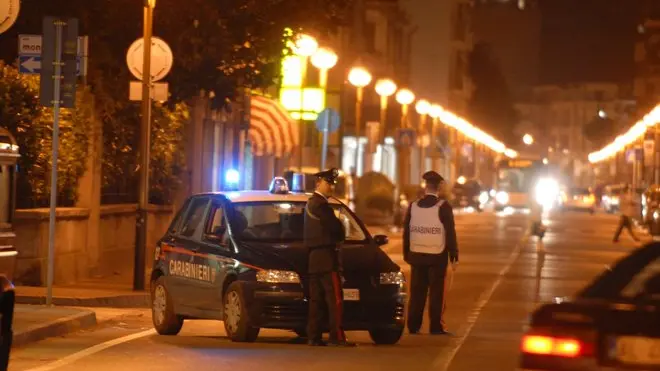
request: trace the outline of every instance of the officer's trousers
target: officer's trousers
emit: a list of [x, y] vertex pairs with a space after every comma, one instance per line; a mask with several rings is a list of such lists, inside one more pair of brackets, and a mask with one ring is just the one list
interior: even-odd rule
[[343, 299], [342, 280], [339, 272], [329, 272], [328, 273], [312, 274], [309, 277], [309, 306], [307, 336], [309, 340], [321, 340], [323, 330], [325, 326], [323, 322], [326, 307], [329, 321], [328, 326], [330, 334], [330, 342], [340, 342], [346, 340], [342, 322], [343, 318]]
[[411, 333], [415, 333], [419, 331], [421, 327], [427, 295], [430, 297], [428, 314], [430, 322], [430, 329], [431, 333], [436, 332], [446, 331], [445, 325], [443, 319], [443, 314], [445, 307], [446, 278], [448, 262], [439, 264], [426, 266], [427, 265], [413, 265], [411, 271], [411, 279], [410, 296], [408, 312], [408, 328]]

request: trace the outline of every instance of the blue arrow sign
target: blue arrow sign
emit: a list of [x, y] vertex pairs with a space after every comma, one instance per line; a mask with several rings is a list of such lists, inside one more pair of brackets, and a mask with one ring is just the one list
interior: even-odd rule
[[[42, 59], [40, 55], [20, 55], [18, 59], [19, 69], [20, 73], [25, 74], [40, 74], [41, 70], [41, 59]], [[78, 57], [77, 62], [77, 72], [78, 76], [81, 76], [81, 59], [82, 58]]]

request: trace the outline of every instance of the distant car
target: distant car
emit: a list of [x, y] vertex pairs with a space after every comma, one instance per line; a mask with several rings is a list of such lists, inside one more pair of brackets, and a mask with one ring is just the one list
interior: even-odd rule
[[572, 188], [566, 191], [565, 197], [562, 197], [562, 202], [561, 207], [565, 210], [579, 210], [588, 211], [594, 214], [595, 208], [595, 197], [591, 190], [587, 188]]
[[484, 191], [483, 187], [478, 180], [473, 179], [467, 180], [459, 178], [462, 181], [457, 181], [452, 188], [452, 195], [453, 195], [451, 203], [454, 208], [464, 208], [471, 207], [478, 211], [482, 211], [484, 206], [490, 199], [488, 192]]
[[520, 370], [570, 371], [613, 370], [660, 370], [660, 243], [653, 243], [635, 250], [608, 269], [572, 299], [556, 299], [554, 303], [543, 305], [533, 313], [521, 343]]
[[[308, 251], [303, 244], [303, 221], [305, 206], [311, 194], [289, 192], [285, 178], [275, 178], [269, 191], [252, 191], [200, 194], [188, 199], [157, 246], [151, 281], [153, 324], [160, 335], [177, 335], [186, 319], [222, 319], [228, 337], [233, 341], [252, 342], [257, 338], [261, 328], [288, 329], [304, 337], [307, 323], [308, 299], [307, 258]], [[375, 344], [393, 344], [398, 342], [404, 331], [404, 308], [407, 292], [406, 281], [400, 268], [380, 247], [388, 242], [386, 235], [371, 236], [363, 224], [345, 204], [331, 197], [330, 204], [345, 227], [346, 239], [341, 248], [343, 269], [344, 327], [347, 331], [355, 330], [368, 331]]]

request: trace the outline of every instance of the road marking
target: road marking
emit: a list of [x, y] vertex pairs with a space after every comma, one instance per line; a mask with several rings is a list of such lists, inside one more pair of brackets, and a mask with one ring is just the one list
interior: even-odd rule
[[105, 342], [80, 351], [60, 359], [52, 363], [27, 370], [28, 371], [50, 371], [73, 363], [79, 360], [100, 352], [111, 347], [144, 337], [156, 334], [156, 329], [150, 329], [108, 341]]
[[482, 293], [479, 298], [477, 304], [473, 309], [468, 317], [466, 328], [459, 328], [458, 333], [463, 334], [456, 340], [452, 342], [456, 345], [447, 351], [442, 351], [439, 356], [435, 360], [431, 369], [446, 371], [469, 335], [477, 321], [482, 310], [489, 301], [495, 291], [501, 283], [504, 277], [508, 272], [520, 254], [524, 243], [519, 241], [509, 256], [506, 265], [501, 269], [491, 287]]

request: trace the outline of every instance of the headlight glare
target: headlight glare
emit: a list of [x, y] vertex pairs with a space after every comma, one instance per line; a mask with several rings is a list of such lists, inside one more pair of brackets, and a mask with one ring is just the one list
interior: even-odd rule
[[500, 204], [507, 204], [509, 201], [509, 196], [507, 192], [501, 191], [496, 194], [496, 201]]
[[274, 270], [262, 270], [257, 273], [256, 277], [258, 282], [271, 283], [300, 283], [300, 279], [299, 275], [295, 272], [290, 271]]

